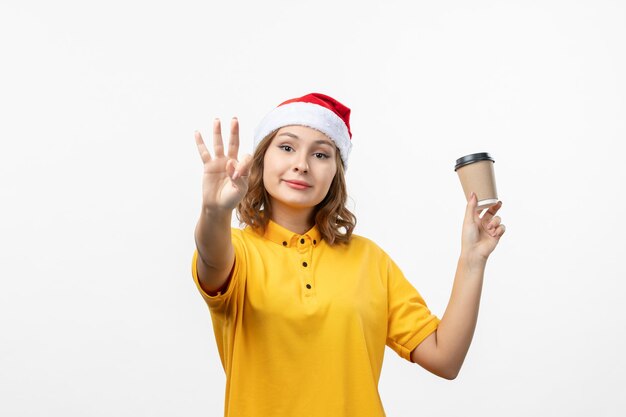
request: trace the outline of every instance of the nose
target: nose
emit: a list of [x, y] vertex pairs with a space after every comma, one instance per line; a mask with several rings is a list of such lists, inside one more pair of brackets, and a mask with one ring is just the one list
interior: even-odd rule
[[294, 163], [293, 169], [295, 172], [306, 173], [308, 172], [309, 168], [306, 156], [303, 155], [298, 158]]

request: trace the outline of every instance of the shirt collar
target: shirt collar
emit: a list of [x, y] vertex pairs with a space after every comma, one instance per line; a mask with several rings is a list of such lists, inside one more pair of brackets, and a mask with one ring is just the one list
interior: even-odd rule
[[267, 225], [264, 235], [265, 238], [279, 245], [286, 247], [291, 247], [311, 244], [315, 247], [321, 243], [321, 235], [316, 225], [302, 235], [293, 232], [270, 220]]

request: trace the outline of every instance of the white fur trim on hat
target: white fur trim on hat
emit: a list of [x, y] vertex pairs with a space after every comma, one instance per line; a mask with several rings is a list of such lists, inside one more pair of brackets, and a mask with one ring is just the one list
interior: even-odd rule
[[299, 125], [309, 127], [317, 130], [325, 134], [334, 141], [340, 153], [344, 165], [347, 169], [347, 164], [348, 158], [352, 145], [349, 133], [346, 125], [342, 119], [332, 111], [320, 105], [304, 102], [292, 102], [277, 107], [264, 117], [254, 132], [254, 147], [256, 148], [261, 141], [270, 134], [282, 127], [293, 125]]

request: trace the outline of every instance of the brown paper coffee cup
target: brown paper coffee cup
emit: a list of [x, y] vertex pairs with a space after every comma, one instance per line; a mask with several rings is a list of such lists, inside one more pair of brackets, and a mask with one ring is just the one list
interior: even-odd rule
[[495, 179], [494, 166], [495, 160], [487, 153], [474, 153], [457, 159], [455, 169], [459, 177], [466, 199], [469, 200], [470, 193], [473, 191], [477, 195], [478, 203], [477, 210], [482, 210], [490, 207], [494, 205], [499, 201], [498, 199]]

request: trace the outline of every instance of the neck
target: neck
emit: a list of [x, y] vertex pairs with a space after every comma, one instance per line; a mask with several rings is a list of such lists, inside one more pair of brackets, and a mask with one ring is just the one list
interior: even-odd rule
[[283, 227], [297, 234], [303, 234], [312, 228], [314, 224], [313, 209], [312, 207], [306, 208], [297, 208], [284, 205], [272, 200], [272, 216], [271, 220]]

